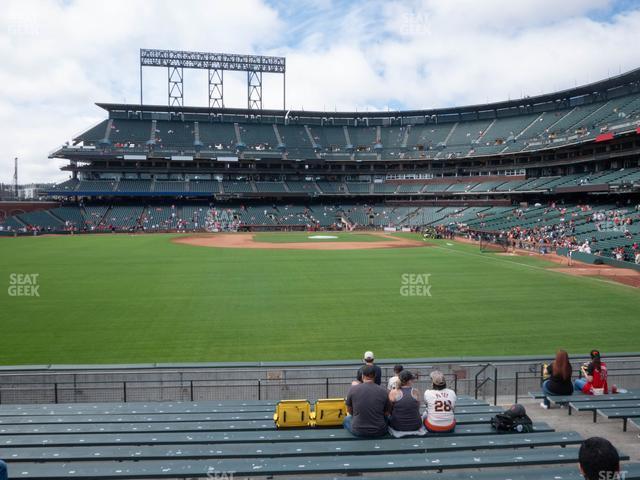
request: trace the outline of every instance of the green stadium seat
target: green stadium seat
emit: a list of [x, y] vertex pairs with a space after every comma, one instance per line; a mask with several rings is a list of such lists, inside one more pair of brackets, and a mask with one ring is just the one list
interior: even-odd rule
[[[71, 465], [62, 462], [30, 463], [16, 464], [18, 470], [16, 478], [42, 479], [69, 478], [146, 478], [204, 477], [210, 472], [234, 472], [234, 476], [254, 476], [328, 474], [345, 474], [361, 472], [386, 472], [418, 470], [443, 470], [469, 468], [509, 467], [533, 465], [576, 464], [578, 456], [577, 448], [541, 448], [509, 451], [493, 450], [486, 452], [452, 452], [380, 455], [345, 455], [325, 457], [319, 456], [307, 456], [284, 458], [247, 457], [239, 459], [205, 460], [158, 460], [107, 462], [75, 462]], [[628, 459], [627, 455], [621, 454], [622, 459]]]
[[550, 432], [513, 435], [498, 434], [479, 436], [432, 437], [432, 436], [398, 439], [392, 438], [359, 440], [314, 441], [299, 443], [241, 443], [206, 445], [113, 446], [101, 447], [99, 457], [94, 447], [81, 446], [52, 449], [48, 447], [10, 448], [4, 449], [7, 460], [14, 462], [57, 461], [128, 460], [193, 459], [212, 459], [254, 457], [285, 457], [351, 455], [382, 455], [423, 452], [447, 452], [471, 450], [494, 450], [512, 448], [527, 448], [557, 446], [579, 445], [584, 439], [576, 432]]

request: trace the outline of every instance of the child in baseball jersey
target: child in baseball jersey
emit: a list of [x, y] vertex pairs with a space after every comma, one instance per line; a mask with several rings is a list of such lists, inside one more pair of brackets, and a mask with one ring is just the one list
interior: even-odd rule
[[427, 409], [423, 415], [423, 422], [428, 431], [436, 433], [451, 432], [455, 429], [456, 423], [454, 413], [457, 397], [455, 392], [447, 387], [444, 375], [439, 371], [432, 371], [431, 376], [433, 388], [425, 391], [424, 398]]

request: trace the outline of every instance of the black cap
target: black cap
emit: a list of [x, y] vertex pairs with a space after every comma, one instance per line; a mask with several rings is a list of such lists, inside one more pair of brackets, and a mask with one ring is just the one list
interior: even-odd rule
[[362, 376], [364, 377], [368, 377], [372, 378], [375, 377], [376, 371], [376, 370], [375, 366], [371, 365], [365, 365], [362, 369]]
[[590, 353], [590, 355], [592, 359], [596, 358], [600, 358], [600, 353], [599, 351], [594, 349]]
[[520, 404], [513, 404], [509, 409], [507, 412], [508, 413], [513, 417], [520, 417], [526, 415], [526, 411], [525, 407]]

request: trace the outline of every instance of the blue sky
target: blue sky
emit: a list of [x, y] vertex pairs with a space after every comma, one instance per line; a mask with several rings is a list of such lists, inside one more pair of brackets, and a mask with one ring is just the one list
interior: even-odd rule
[[[93, 102], [138, 102], [138, 49], [159, 48], [280, 55], [287, 56], [287, 107], [320, 110], [386, 110], [430, 108], [495, 101], [548, 92], [590, 82], [640, 66], [636, 50], [640, 28], [640, 2], [628, 0], [404, 0], [400, 1], [286, 0], [154, 0], [66, 1], [46, 0], [6, 0], [0, 20], [0, 53], [2, 57], [0, 108], [3, 138], [0, 144], [0, 181], [10, 181], [13, 157], [19, 156], [23, 181], [60, 181], [67, 177], [59, 168], [64, 162], [46, 159], [52, 149], [105, 117]], [[145, 74], [145, 102], [166, 104], [166, 71], [146, 69]], [[206, 79], [202, 71], [185, 73], [185, 104], [206, 105]], [[240, 74], [224, 76], [227, 106], [246, 106], [246, 77]], [[282, 104], [280, 77], [265, 75], [264, 106], [279, 108]]]

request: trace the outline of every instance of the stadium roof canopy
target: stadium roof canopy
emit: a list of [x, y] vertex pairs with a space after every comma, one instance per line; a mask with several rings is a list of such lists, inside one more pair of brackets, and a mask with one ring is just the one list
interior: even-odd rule
[[437, 109], [390, 111], [368, 111], [364, 112], [344, 111], [320, 111], [256, 109], [232, 108], [214, 108], [191, 106], [146, 105], [119, 103], [96, 103], [96, 105], [108, 111], [164, 112], [181, 113], [212, 114], [223, 113], [245, 115], [285, 116], [287, 113], [292, 116], [346, 118], [387, 118], [391, 116], [408, 117], [436, 117], [452, 115], [473, 114], [478, 115], [483, 112], [492, 112], [496, 115], [512, 115], [534, 111], [550, 110], [586, 104], [640, 91], [640, 67], [628, 72], [602, 80], [573, 88], [546, 94], [499, 102]]

